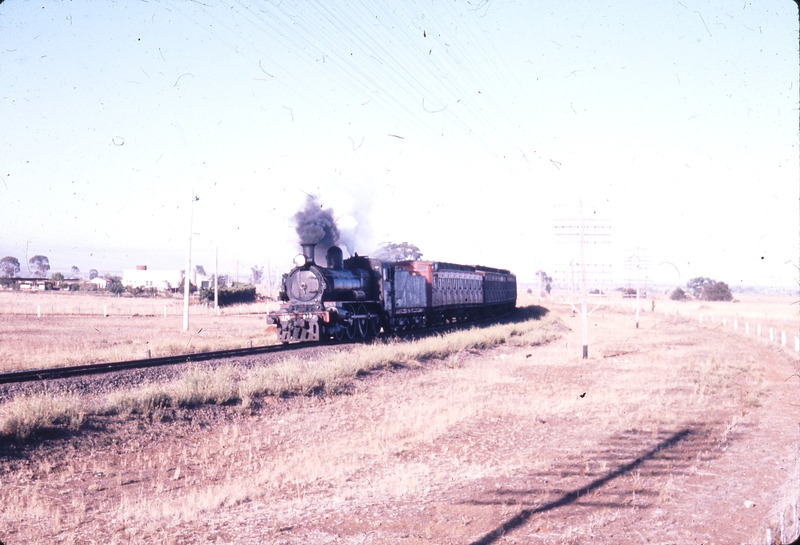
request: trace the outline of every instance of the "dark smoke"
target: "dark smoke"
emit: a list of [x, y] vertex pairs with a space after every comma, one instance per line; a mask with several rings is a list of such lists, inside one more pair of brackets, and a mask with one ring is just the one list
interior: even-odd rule
[[301, 244], [317, 244], [319, 249], [325, 251], [331, 246], [335, 245], [338, 241], [340, 234], [335, 222], [332, 209], [323, 209], [323, 207], [318, 201], [316, 197], [308, 196], [305, 205], [304, 209], [296, 213], [294, 217], [296, 225], [296, 231], [299, 235]]

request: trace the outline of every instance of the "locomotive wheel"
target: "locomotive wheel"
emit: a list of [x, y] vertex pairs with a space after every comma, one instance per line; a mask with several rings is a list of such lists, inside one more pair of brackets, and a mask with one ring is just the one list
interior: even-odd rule
[[346, 325], [345, 330], [346, 335], [348, 339], [352, 339], [355, 338], [356, 334], [356, 327], [355, 320], [351, 319]]
[[337, 341], [341, 341], [344, 339], [345, 333], [345, 328], [341, 327], [340, 327], [338, 328], [337, 328], [334, 336]]
[[364, 338], [368, 336], [369, 329], [369, 325], [367, 317], [367, 311], [365, 305], [359, 305], [357, 314], [361, 316], [355, 320], [358, 333], [359, 337]]
[[381, 328], [381, 320], [379, 315], [375, 314], [369, 314], [369, 333], [371, 336], [375, 336], [379, 335]]

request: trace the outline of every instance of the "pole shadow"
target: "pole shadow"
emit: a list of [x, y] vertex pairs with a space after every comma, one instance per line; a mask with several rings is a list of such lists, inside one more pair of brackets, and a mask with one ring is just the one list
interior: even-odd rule
[[678, 431], [660, 442], [654, 447], [630, 462], [625, 464], [582, 487], [564, 493], [557, 499], [546, 503], [535, 508], [524, 509], [475, 541], [471, 542], [470, 545], [489, 545], [495, 542], [504, 535], [526, 524], [534, 515], [554, 510], [576, 502], [582, 497], [597, 490], [615, 479], [631, 472], [666, 449], [670, 449], [690, 437], [693, 431], [687, 428]]

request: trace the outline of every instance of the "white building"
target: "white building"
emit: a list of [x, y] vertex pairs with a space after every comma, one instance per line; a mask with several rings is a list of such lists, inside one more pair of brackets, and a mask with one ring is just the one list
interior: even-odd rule
[[89, 281], [89, 283], [96, 285], [98, 289], [107, 289], [108, 285], [110, 282], [110, 280], [106, 278], [102, 277], [95, 277], [95, 278]]
[[149, 270], [144, 266], [137, 266], [136, 270], [124, 270], [123, 275], [122, 282], [125, 287], [155, 288], [159, 290], [163, 290], [178, 289], [183, 279], [183, 270]]

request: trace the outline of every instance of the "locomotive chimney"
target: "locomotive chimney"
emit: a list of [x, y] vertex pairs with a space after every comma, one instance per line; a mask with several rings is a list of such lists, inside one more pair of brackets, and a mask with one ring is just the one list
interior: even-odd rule
[[302, 252], [306, 259], [307, 264], [314, 264], [314, 258], [315, 248], [316, 244], [312, 243], [301, 243]]

